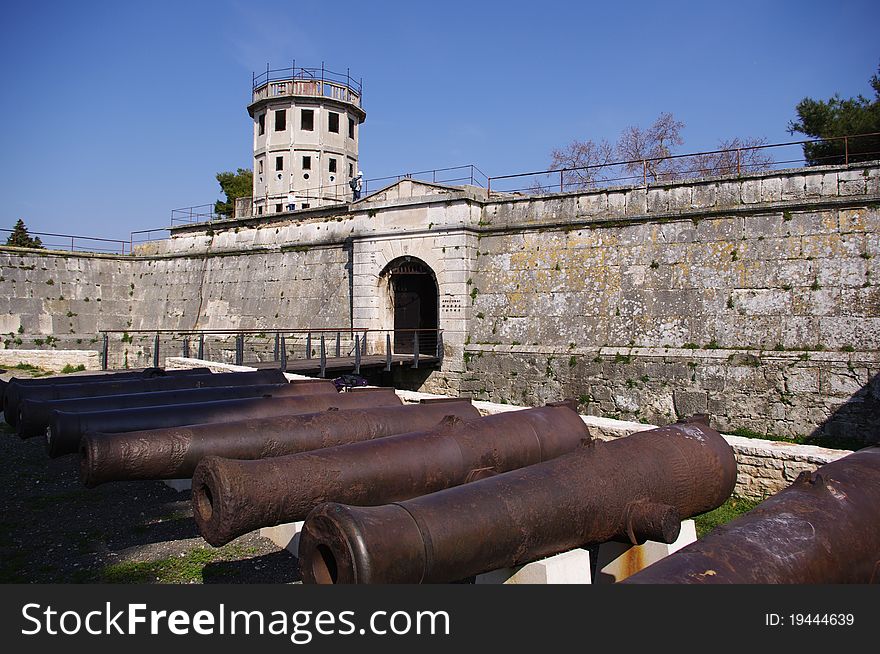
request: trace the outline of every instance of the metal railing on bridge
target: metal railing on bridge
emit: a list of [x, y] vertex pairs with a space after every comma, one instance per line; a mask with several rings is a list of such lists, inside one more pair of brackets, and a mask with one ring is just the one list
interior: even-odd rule
[[440, 363], [443, 358], [443, 329], [359, 329], [346, 327], [342, 328], [245, 330], [226, 329], [216, 330], [101, 330], [102, 337], [101, 360], [103, 369], [109, 369], [111, 337], [119, 334], [120, 342], [134, 345], [135, 337], [151, 339], [151, 358], [153, 367], [159, 367], [161, 350], [176, 351], [183, 357], [205, 360], [208, 356], [210, 342], [228, 352], [230, 344], [234, 349], [233, 360], [236, 365], [245, 365], [246, 346], [250, 344], [250, 355], [273, 353], [270, 361], [287, 371], [292, 361], [316, 362], [304, 368], [317, 371], [320, 377], [325, 377], [328, 366], [338, 368], [334, 360], [350, 359], [354, 374], [358, 374], [369, 356], [371, 367], [382, 367], [386, 371], [390, 371], [394, 363], [409, 362], [412, 368], [419, 368], [420, 363]]

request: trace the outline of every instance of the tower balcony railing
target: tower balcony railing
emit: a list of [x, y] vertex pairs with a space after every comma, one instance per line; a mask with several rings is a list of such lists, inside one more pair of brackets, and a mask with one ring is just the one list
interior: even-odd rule
[[325, 68], [322, 63], [321, 68], [309, 68], [297, 67], [294, 62], [293, 66], [288, 68], [274, 69], [267, 68], [265, 72], [252, 75], [253, 102], [276, 97], [295, 96], [325, 97], [360, 107], [362, 99], [362, 80], [353, 78], [348, 70], [344, 73], [335, 72]]

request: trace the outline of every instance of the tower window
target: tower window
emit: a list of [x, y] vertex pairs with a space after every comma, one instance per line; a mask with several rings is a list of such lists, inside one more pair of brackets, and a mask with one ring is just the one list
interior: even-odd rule
[[275, 205], [275, 212], [278, 213], [282, 212], [282, 203], [281, 205], [280, 203]]
[[348, 118], [348, 137], [354, 140], [355, 136], [355, 122], [350, 115]]
[[279, 171], [283, 170], [283, 157], [281, 156], [276, 156], [275, 163], [275, 171]]
[[353, 164], [349, 164], [348, 169], [348, 173], [349, 177], [353, 177]]
[[275, 110], [275, 131], [286, 131], [286, 110]]
[[264, 161], [262, 158], [258, 160], [258, 173], [261, 174], [264, 172]]
[[302, 169], [305, 170], [310, 170], [311, 168], [311, 156], [303, 156], [302, 159]]
[[337, 160], [334, 158], [330, 158], [329, 161], [329, 167], [328, 169], [330, 173], [334, 173], [337, 172]]
[[258, 135], [265, 135], [265, 113], [263, 113], [258, 116]]
[[301, 129], [305, 131], [314, 131], [314, 110], [308, 109], [302, 109], [301, 112]]
[[328, 115], [329, 120], [328, 124], [328, 128], [329, 132], [335, 133], [339, 133], [339, 114], [334, 112], [329, 112]]

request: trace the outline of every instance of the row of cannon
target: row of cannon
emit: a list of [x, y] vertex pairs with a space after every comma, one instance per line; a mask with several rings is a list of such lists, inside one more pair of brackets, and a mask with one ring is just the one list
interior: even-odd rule
[[[204, 369], [181, 371], [148, 369], [117, 374], [13, 381], [1, 386], [4, 417], [23, 439], [44, 435], [49, 456], [78, 454], [81, 480], [88, 487], [119, 481], [192, 478], [193, 515], [200, 532], [215, 547], [257, 528], [304, 520], [298, 558], [302, 579], [310, 583], [423, 583], [459, 581], [490, 570], [516, 566], [579, 547], [611, 541], [672, 543], [678, 538], [681, 521], [722, 505], [736, 484], [736, 459], [726, 440], [700, 419], [691, 419], [608, 442], [594, 439], [570, 401], [482, 417], [469, 400], [453, 398], [405, 405], [392, 388], [364, 388], [342, 393], [328, 380], [289, 381], [277, 370], [216, 374]], [[871, 446], [804, 476], [756, 509], [628, 579], [625, 583], [832, 583], [880, 581], [880, 448]]]

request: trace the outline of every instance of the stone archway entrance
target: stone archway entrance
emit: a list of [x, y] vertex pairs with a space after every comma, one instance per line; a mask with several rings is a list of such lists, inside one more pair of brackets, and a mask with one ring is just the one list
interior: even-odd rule
[[393, 343], [394, 352], [400, 354], [414, 353], [415, 330], [433, 330], [419, 332], [419, 351], [423, 354], [433, 354], [437, 346], [437, 330], [439, 326], [439, 292], [435, 274], [428, 265], [416, 257], [405, 256], [392, 260], [382, 272], [382, 277], [386, 278], [394, 330]]

